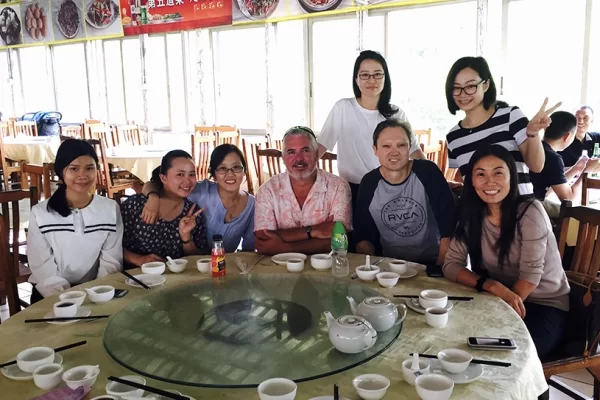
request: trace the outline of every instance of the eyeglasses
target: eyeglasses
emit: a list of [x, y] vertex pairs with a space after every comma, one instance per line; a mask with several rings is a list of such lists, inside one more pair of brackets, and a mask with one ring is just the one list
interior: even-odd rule
[[302, 131], [308, 133], [314, 137], [316, 138], [316, 136], [313, 131], [309, 128], [304, 126], [294, 126], [286, 131], [284, 135], [284, 136], [298, 131]]
[[483, 80], [477, 84], [473, 85], [468, 85], [464, 87], [454, 87], [452, 92], [453, 96], [460, 96], [463, 91], [468, 95], [472, 95], [476, 93], [478, 89], [478, 86], [487, 81], [488, 80]]
[[380, 80], [384, 78], [385, 76], [385, 74], [381, 72], [379, 72], [374, 74], [364, 73], [359, 74], [358, 76], [360, 80], [369, 80], [371, 77], [375, 79], [376, 80]]
[[234, 173], [234, 174], [238, 174], [244, 172], [244, 167], [240, 165], [237, 165], [231, 168], [223, 167], [219, 167], [216, 169], [216, 173], [220, 175], [225, 175], [230, 171]]

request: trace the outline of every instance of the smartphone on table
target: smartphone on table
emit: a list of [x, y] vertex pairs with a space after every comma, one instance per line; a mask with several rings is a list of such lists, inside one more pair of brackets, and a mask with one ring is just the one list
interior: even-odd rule
[[126, 289], [115, 289], [115, 293], [114, 297], [116, 298], [120, 298], [125, 296], [129, 291]]
[[499, 338], [477, 337], [468, 337], [467, 342], [468, 346], [472, 348], [484, 350], [513, 350], [517, 349], [515, 341], [511, 339], [505, 338]]

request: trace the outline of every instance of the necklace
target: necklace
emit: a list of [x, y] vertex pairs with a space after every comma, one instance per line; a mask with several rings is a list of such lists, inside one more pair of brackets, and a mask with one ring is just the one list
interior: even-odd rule
[[226, 209], [226, 216], [229, 221], [233, 221], [233, 216], [238, 207], [239, 202], [242, 196], [238, 194], [232, 202], [232, 203], [228, 208], [223, 202], [223, 204]]

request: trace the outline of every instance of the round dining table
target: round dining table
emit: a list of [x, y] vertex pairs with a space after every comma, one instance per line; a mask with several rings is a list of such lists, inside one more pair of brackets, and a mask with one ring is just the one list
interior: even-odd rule
[[18, 161], [25, 161], [30, 164], [42, 165], [44, 163], [51, 163], [55, 161], [56, 155], [61, 142], [58, 136], [42, 136], [38, 137], [22, 136], [15, 137], [8, 137], [3, 138], [3, 148], [5, 152], [4, 157], [11, 160]]
[[161, 164], [162, 157], [169, 151], [163, 147], [147, 145], [143, 146], [120, 146], [107, 149], [107, 154], [106, 158], [109, 163], [130, 172], [144, 182], [149, 181], [152, 175], [152, 171]]
[[[535, 399], [548, 389], [535, 347], [524, 323], [507, 304], [497, 297], [456, 284], [445, 279], [427, 277], [423, 265], [408, 263], [418, 272], [415, 277], [400, 280], [393, 288], [383, 288], [375, 281], [365, 282], [351, 278], [355, 268], [365, 262], [364, 255], [348, 254], [351, 274], [342, 278], [332, 277], [331, 270], [319, 271], [312, 268], [308, 257], [302, 273], [291, 273], [283, 266], [276, 264], [270, 257], [248, 252], [227, 254], [227, 277], [213, 280], [211, 274], [200, 273], [196, 267], [199, 256], [186, 257], [189, 261], [186, 269], [177, 275], [166, 270], [164, 284], [148, 290], [128, 285], [125, 276], [119, 273], [106, 276], [70, 289], [74, 290], [101, 285], [111, 285], [118, 289], [129, 289], [129, 294], [102, 304], [92, 304], [87, 297], [84, 306], [89, 307], [92, 315], [110, 315], [108, 319], [84, 320], [68, 324], [24, 323], [29, 319], [44, 318], [58, 300], [58, 296], [49, 297], [16, 314], [0, 325], [0, 363], [13, 360], [19, 351], [36, 346], [59, 347], [83, 340], [88, 341], [85, 345], [62, 352], [64, 370], [81, 365], [99, 365], [101, 374], [86, 399], [104, 394], [108, 376], [144, 375], [148, 386], [163, 389], [172, 389], [197, 399], [235, 399], [244, 400], [258, 398], [256, 388], [195, 384], [206, 377], [183, 373], [184, 385], [176, 379], [162, 379], [168, 371], [177, 371], [188, 358], [197, 362], [195, 356], [206, 349], [194, 349], [194, 339], [178, 340], [142, 329], [165, 319], [179, 319], [178, 326], [193, 331], [199, 322], [186, 317], [186, 310], [193, 310], [199, 305], [182, 294], [196, 285], [218, 289], [242, 280], [266, 276], [309, 281], [330, 282], [333, 310], [328, 310], [336, 317], [352, 313], [345, 297], [353, 294], [346, 292], [337, 293], [340, 287], [362, 287], [400, 304], [408, 301], [396, 295], [417, 295], [424, 289], [442, 289], [450, 296], [472, 296], [471, 301], [454, 301], [447, 325], [441, 328], [430, 327], [422, 314], [409, 309], [397, 338], [387, 338], [390, 344], [382, 347], [378, 353], [336, 373], [326, 373], [312, 379], [299, 379], [296, 399], [303, 400], [332, 394], [334, 384], [338, 384], [341, 398], [360, 399], [352, 384], [352, 379], [361, 374], [374, 373], [386, 376], [392, 382], [384, 399], [418, 399], [416, 389], [404, 381], [401, 364], [414, 352], [436, 355], [441, 349], [456, 348], [469, 351], [474, 358], [511, 363], [508, 367], [483, 365], [483, 374], [471, 383], [455, 385], [451, 399]], [[30, 381], [15, 381], [0, 375], [0, 396], [3, 400], [16, 399], [32, 399], [45, 393]], [[514, 339], [517, 350], [490, 351], [476, 350], [467, 346], [467, 337], [497, 337]], [[143, 317], [161, 292], [169, 293], [172, 313], [155, 312]], [[309, 303], [314, 295], [309, 286], [298, 288], [297, 284], [288, 295]], [[235, 383], [235, 369], [215, 367], [209, 373], [223, 376]], [[207, 364], [237, 353], [234, 347], [229, 354], [202, 355]], [[253, 354], [236, 354], [240, 359], [240, 368], [254, 360]], [[286, 369], [262, 372], [261, 379], [286, 374]], [[329, 358], [344, 359], [345, 355], [326, 345]], [[326, 333], [328, 323], [322, 312], [315, 323]], [[298, 343], [296, 348], [308, 352], [315, 343]], [[194, 296], [211, 298], [211, 290]], [[290, 353], [285, 362], [294, 364], [294, 354]], [[381, 270], [390, 270], [386, 261], [380, 264]], [[310, 356], [317, 360], [325, 356], [314, 353]], [[119, 340], [127, 341], [127, 345], [119, 347]], [[129, 270], [132, 275], [139, 274], [140, 270]], [[180, 302], [176, 294], [179, 289], [182, 293]], [[147, 351], [143, 348], [155, 348], [161, 351]], [[145, 357], [142, 363], [134, 357]], [[135, 365], [133, 372], [127, 366]]]

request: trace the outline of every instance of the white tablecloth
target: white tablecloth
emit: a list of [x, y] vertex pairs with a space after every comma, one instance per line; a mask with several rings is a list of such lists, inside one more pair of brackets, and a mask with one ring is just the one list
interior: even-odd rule
[[9, 138], [7, 137], [2, 139], [6, 158], [16, 161], [26, 161], [27, 163], [40, 165], [44, 163], [54, 162], [61, 140], [57, 137], [25, 137]]
[[112, 164], [128, 171], [143, 181], [146, 182], [150, 180], [153, 170], [160, 165], [163, 156], [169, 151], [163, 147], [149, 146], [138, 146], [134, 147], [118, 147], [107, 149], [107, 161]]

